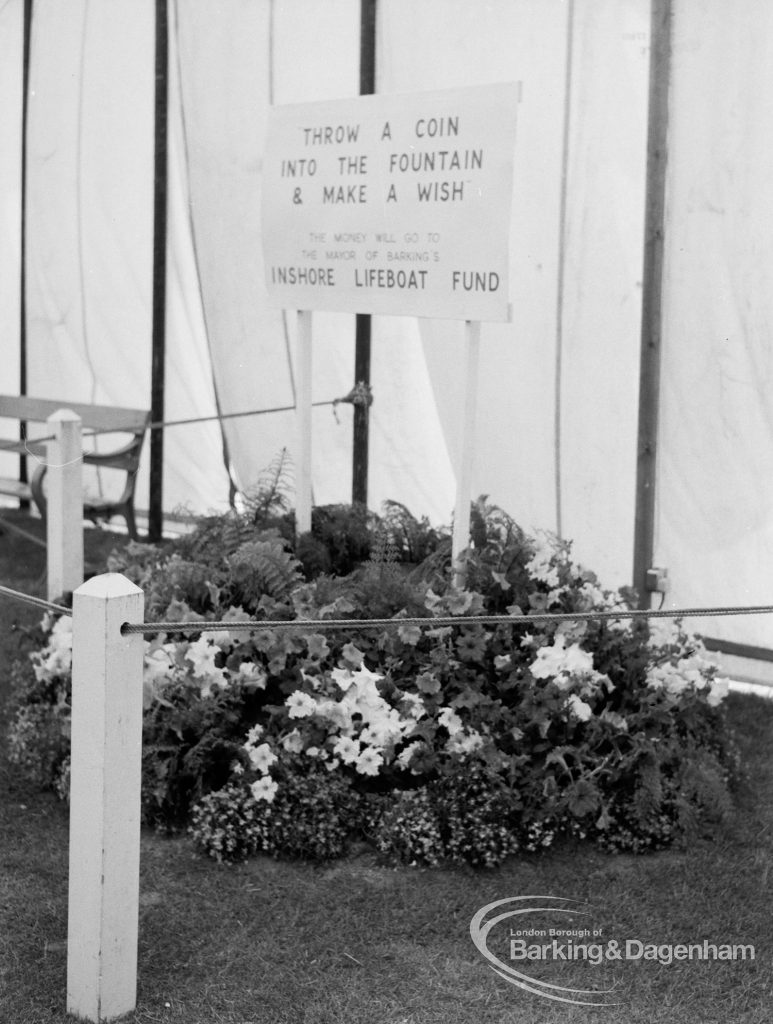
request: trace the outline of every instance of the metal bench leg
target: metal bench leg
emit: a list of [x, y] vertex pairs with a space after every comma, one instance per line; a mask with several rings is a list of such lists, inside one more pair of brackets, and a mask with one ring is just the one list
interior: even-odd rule
[[127, 524], [128, 533], [131, 539], [135, 541], [139, 540], [134, 510], [133, 503], [127, 503], [123, 509], [123, 514]]

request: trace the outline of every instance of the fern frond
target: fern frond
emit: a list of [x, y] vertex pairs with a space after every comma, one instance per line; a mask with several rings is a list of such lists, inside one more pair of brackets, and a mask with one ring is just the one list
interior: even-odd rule
[[244, 516], [250, 523], [257, 523], [268, 518], [286, 513], [290, 509], [294, 477], [292, 460], [288, 449], [283, 447], [268, 466], [260, 475], [256, 484], [243, 493], [244, 509]]
[[232, 583], [240, 589], [242, 600], [249, 606], [254, 606], [264, 594], [280, 601], [288, 599], [292, 591], [302, 579], [300, 564], [291, 553], [287, 551], [278, 536], [265, 539], [248, 541], [241, 545], [228, 560]]

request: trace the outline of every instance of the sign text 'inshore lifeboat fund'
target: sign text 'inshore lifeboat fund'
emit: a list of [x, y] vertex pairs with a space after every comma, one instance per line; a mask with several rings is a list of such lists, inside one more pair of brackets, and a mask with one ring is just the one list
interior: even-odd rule
[[508, 247], [518, 84], [509, 84], [429, 93], [373, 96], [272, 108], [264, 160], [263, 229], [267, 287], [272, 304], [286, 308], [497, 321], [508, 321]]

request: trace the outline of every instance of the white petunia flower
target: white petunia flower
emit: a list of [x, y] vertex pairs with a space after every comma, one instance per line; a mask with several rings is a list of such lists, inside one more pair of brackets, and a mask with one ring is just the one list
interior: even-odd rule
[[289, 710], [289, 718], [303, 718], [308, 717], [316, 711], [317, 705], [314, 699], [309, 695], [301, 691], [295, 691], [286, 699], [285, 703]]
[[376, 776], [384, 762], [383, 755], [372, 748], [366, 748], [359, 756], [356, 763], [356, 769], [360, 774]]
[[61, 616], [56, 622], [53, 627], [50, 642], [57, 647], [72, 648], [72, 630], [73, 628], [71, 616]]
[[395, 759], [397, 764], [404, 769], [408, 768], [413, 757], [419, 750], [426, 749], [426, 743], [420, 740], [412, 743], [403, 750]]
[[583, 692], [591, 692], [604, 682], [611, 687], [608, 677], [595, 671], [592, 653], [584, 650], [577, 642], [567, 646], [565, 635], [557, 635], [552, 645], [540, 647], [536, 652], [535, 659], [530, 668], [532, 675], [538, 679], [553, 679], [556, 684], [565, 689], [576, 679], [583, 682]]
[[330, 673], [331, 679], [339, 686], [342, 691], [347, 692], [354, 681], [354, 674], [352, 670], [347, 668], [333, 668]]
[[268, 678], [266, 672], [259, 666], [253, 662], [249, 661], [243, 661], [239, 667], [239, 677], [242, 682], [249, 687], [264, 689]]
[[277, 760], [277, 756], [271, 749], [268, 743], [263, 743], [256, 747], [250, 747], [248, 751], [250, 761], [253, 767], [263, 774], [267, 774], [270, 768]]
[[441, 709], [438, 715], [438, 723], [442, 726], [446, 728], [450, 736], [456, 735], [462, 728], [462, 721], [456, 712], [451, 707], [446, 707]]
[[185, 655], [186, 660], [192, 663], [194, 676], [202, 677], [222, 671], [215, 666], [215, 658], [220, 652], [220, 648], [211, 643], [207, 636], [202, 635], [198, 640], [190, 643]]
[[290, 753], [300, 753], [303, 749], [303, 740], [298, 729], [294, 729], [280, 741], [283, 749]]
[[252, 795], [255, 800], [263, 800], [267, 802], [273, 802], [278, 789], [277, 783], [268, 776], [264, 776], [251, 784], [250, 789]]
[[567, 700], [566, 705], [574, 716], [581, 721], [587, 721], [591, 718], [593, 713], [590, 705], [583, 701], [575, 694], [570, 694]]
[[729, 692], [729, 682], [727, 678], [717, 678], [712, 681], [707, 700], [708, 704], [713, 707], [718, 706], [725, 698]]
[[426, 713], [426, 708], [422, 699], [416, 694], [405, 692], [400, 701], [407, 706], [407, 715], [412, 719], [417, 721], [423, 717]]
[[339, 757], [344, 764], [353, 764], [357, 762], [360, 752], [360, 743], [351, 737], [345, 736], [340, 736], [333, 747], [333, 753]]
[[151, 651], [147, 651], [144, 658], [143, 675], [146, 680], [155, 680], [171, 673], [173, 668], [173, 664], [169, 654], [164, 648], [157, 648]]
[[254, 745], [264, 732], [263, 727], [259, 724], [255, 724], [249, 731], [246, 738], [246, 745]]
[[484, 745], [484, 739], [477, 731], [471, 729], [457, 732], [450, 736], [445, 748], [452, 753], [463, 755], [469, 754], [480, 748]]
[[323, 699], [318, 702], [317, 707], [317, 714], [324, 717], [329, 722], [339, 730], [346, 732], [351, 731], [352, 725], [352, 717], [350, 704], [330, 699]]

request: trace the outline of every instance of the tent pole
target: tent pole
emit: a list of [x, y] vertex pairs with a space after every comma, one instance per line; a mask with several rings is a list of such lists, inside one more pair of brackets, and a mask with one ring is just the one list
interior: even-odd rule
[[[26, 296], [26, 249], [27, 145], [28, 107], [31, 39], [31, 31], [33, 11], [33, 0], [24, 0], [23, 17], [22, 107], [21, 171], [20, 266], [20, 292], [19, 353], [20, 361], [19, 384], [19, 393], [22, 397], [28, 393], [28, 374]], [[27, 457], [23, 454], [19, 455], [19, 480], [24, 483], [28, 482]], [[18, 506], [23, 510], [29, 510], [30, 500], [21, 499]], [[22, 422], [20, 426], [20, 440], [24, 440], [26, 433], [26, 423]]]
[[651, 0], [649, 95], [642, 310], [636, 499], [633, 571], [633, 584], [639, 595], [639, 603], [642, 608], [650, 607], [650, 595], [647, 588], [647, 572], [653, 565], [654, 553], [662, 331], [662, 297], [664, 262], [666, 170], [667, 166], [668, 108], [671, 62], [672, 0]]
[[[164, 417], [166, 276], [167, 189], [168, 52], [168, 0], [156, 0], [155, 11], [155, 102], [153, 282], [152, 309], [151, 399], [151, 418], [153, 422], [162, 422]], [[163, 533], [163, 457], [164, 441], [163, 430], [157, 429], [150, 433], [150, 474], [148, 540], [159, 541]]]
[[[369, 403], [364, 401], [354, 403], [353, 435], [352, 504], [367, 505], [368, 495], [369, 417]], [[360, 0], [360, 95], [369, 95], [375, 92], [376, 0]], [[368, 392], [370, 385], [371, 343], [371, 318], [369, 314], [356, 314], [354, 386]]]

